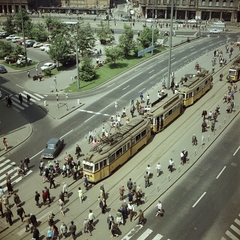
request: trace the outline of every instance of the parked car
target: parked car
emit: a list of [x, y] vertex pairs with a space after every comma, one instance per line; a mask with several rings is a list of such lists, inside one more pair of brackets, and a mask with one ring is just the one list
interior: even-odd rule
[[36, 41], [34, 40], [26, 40], [25, 43], [22, 44], [25, 45], [26, 43], [26, 47], [32, 47]]
[[17, 36], [14, 37], [10, 40], [14, 43], [19, 42], [23, 39]]
[[0, 32], [0, 37], [1, 39], [6, 37], [10, 35], [5, 32]]
[[41, 68], [42, 72], [43, 71], [47, 69], [50, 69], [51, 70], [55, 68], [56, 68], [56, 64], [54, 63], [45, 63]]
[[197, 23], [197, 20], [193, 19], [189, 20], [188, 19], [188, 23]]
[[35, 42], [33, 45], [33, 48], [38, 48], [43, 46], [43, 44], [39, 42]]
[[12, 40], [13, 37], [15, 37], [15, 35], [8, 35], [10, 36], [6, 37], [7, 42], [8, 41]]
[[7, 71], [5, 67], [6, 66], [0, 65], [0, 73], [7, 73]]
[[52, 159], [56, 157], [61, 151], [63, 148], [64, 144], [64, 140], [62, 140], [58, 138], [54, 138], [50, 139], [47, 143], [46, 146], [42, 152], [41, 157], [43, 158]]
[[146, 19], [146, 23], [147, 22], [151, 23], [155, 21], [151, 18], [147, 18], [149, 19]]
[[[17, 61], [18, 66], [19, 65], [22, 65], [26, 63], [26, 59], [24, 58], [19, 58]], [[32, 59], [28, 58], [27, 57], [27, 62], [28, 64], [32, 62]]]
[[131, 18], [129, 17], [122, 17], [121, 16], [120, 21], [129, 21], [127, 22], [131, 21]]
[[18, 58], [11, 56], [7, 56], [3, 59], [8, 63], [16, 63], [18, 59]]
[[50, 47], [50, 44], [45, 44], [39, 48], [41, 51], [45, 51], [47, 50], [45, 49]]

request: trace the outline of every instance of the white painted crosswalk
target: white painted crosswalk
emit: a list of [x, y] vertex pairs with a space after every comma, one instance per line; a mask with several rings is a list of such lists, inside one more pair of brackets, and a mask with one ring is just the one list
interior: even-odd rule
[[[1, 185], [4, 189], [4, 191], [7, 191], [6, 182], [6, 173], [8, 173], [11, 177], [11, 181], [12, 185], [14, 185], [21, 181], [24, 178], [18, 175], [18, 164], [14, 162], [9, 159], [7, 159], [3, 156], [4, 157], [0, 157], [0, 187]], [[25, 177], [33, 172], [31, 171], [33, 170], [28, 170], [24, 176]]]
[[[19, 92], [18, 94], [12, 94], [8, 92], [5, 90], [3, 90], [4, 93], [9, 95], [11, 97], [12, 101], [12, 108], [18, 112], [22, 111], [26, 109], [30, 106], [34, 104], [34, 103], [36, 104], [42, 100], [49, 95], [41, 95], [37, 93], [30, 93], [26, 91]], [[19, 99], [19, 98], [19, 94], [21, 94], [23, 99], [23, 101], [21, 105]], [[27, 101], [27, 95], [31, 96], [29, 104]], [[2, 97], [2, 101], [5, 101], [4, 97], [3, 99]]]
[[[145, 228], [141, 225], [137, 225], [137, 226], [133, 228], [130, 232], [123, 237], [122, 240], [131, 240], [129, 239], [135, 240], [133, 239], [140, 240], [161, 240], [164, 236], [159, 233], [154, 232], [152, 229], [148, 228], [144, 229]], [[165, 239], [170, 240], [170, 239], [165, 238]]]
[[106, 114], [104, 114], [100, 112], [96, 112], [83, 109], [79, 109], [80, 112], [84, 112], [96, 115], [99, 115], [108, 116], [108, 117], [112, 115]]
[[225, 235], [228, 237], [222, 237], [221, 240], [230, 240], [228, 239], [235, 240], [239, 240], [240, 238], [240, 214], [239, 213], [238, 218], [235, 219], [233, 223], [225, 233]]

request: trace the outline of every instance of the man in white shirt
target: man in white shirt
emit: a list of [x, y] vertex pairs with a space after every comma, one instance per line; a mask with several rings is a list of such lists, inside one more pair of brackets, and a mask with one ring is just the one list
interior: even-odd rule
[[95, 218], [95, 217], [91, 209], [90, 208], [88, 217], [89, 223], [89, 225], [93, 227], [91, 228], [94, 228], [93, 221]]
[[157, 177], [160, 176], [161, 167], [160, 163], [157, 163], [156, 167], [157, 173]]

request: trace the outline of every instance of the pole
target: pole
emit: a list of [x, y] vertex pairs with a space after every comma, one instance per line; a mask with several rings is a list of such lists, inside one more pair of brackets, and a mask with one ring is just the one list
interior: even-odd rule
[[173, 24], [173, 0], [171, 0], [171, 15], [170, 28], [170, 32], [169, 47], [169, 52], [168, 67], [168, 77], [166, 86], [168, 90], [170, 88], [171, 74], [172, 70], [171, 72], [171, 62], [172, 46], [172, 40]]
[[76, 42], [76, 61], [77, 75], [77, 88], [80, 89], [80, 84], [79, 69], [78, 54], [78, 45]]
[[[153, 20], [152, 27], [152, 47], [154, 44], [154, 27], [155, 25]], [[154, 12], [152, 12], [152, 17], [154, 14]], [[152, 54], [153, 56], [153, 51], [155, 50], [152, 50]], [[154, 11], [154, 10], [153, 9], [153, 11]]]
[[22, 0], [20, 0], [21, 14], [21, 20], [22, 26], [23, 40], [24, 45], [25, 59], [25, 67], [28, 63], [27, 62], [27, 53], [25, 39], [25, 33], [24, 26], [23, 15]]

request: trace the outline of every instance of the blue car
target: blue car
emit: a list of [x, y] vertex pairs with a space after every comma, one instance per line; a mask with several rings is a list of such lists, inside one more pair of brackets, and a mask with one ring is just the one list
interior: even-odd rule
[[7, 73], [7, 72], [6, 68], [2, 65], [0, 65], [0, 73]]

